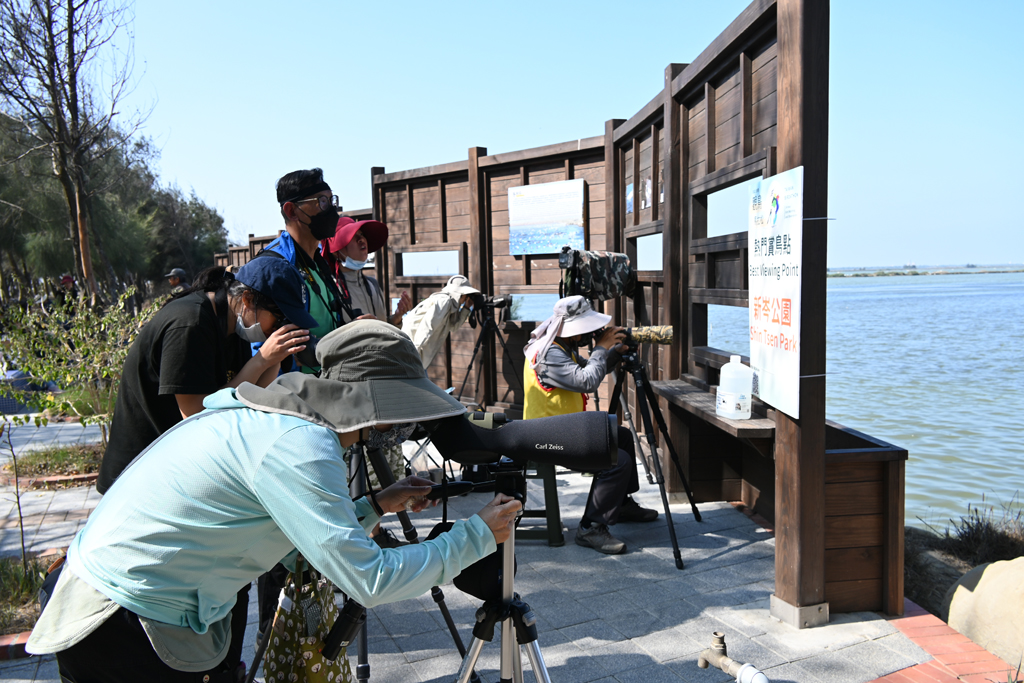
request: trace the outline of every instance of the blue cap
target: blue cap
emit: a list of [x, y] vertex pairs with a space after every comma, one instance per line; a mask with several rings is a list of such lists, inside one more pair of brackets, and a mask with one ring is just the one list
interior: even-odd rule
[[288, 322], [304, 329], [312, 329], [319, 325], [306, 309], [305, 304], [307, 293], [299, 270], [283, 259], [271, 257], [259, 257], [248, 262], [235, 274], [235, 279], [270, 299], [278, 306]]

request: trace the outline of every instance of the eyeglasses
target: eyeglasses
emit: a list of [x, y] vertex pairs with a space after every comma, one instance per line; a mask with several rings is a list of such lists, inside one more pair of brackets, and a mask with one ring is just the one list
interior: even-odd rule
[[287, 319], [281, 311], [269, 308], [263, 310], [266, 310], [274, 316], [275, 320], [275, 329], [279, 328], [287, 323]]
[[312, 197], [295, 201], [295, 204], [313, 201], [317, 201], [321, 211], [325, 211], [332, 206], [337, 209], [341, 208], [338, 195], [325, 196], [321, 195], [320, 196]]

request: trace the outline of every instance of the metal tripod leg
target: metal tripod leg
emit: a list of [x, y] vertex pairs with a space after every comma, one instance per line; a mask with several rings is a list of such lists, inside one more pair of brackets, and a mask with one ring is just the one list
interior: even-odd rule
[[471, 675], [478, 660], [485, 641], [481, 639], [474, 637], [469, 650], [460, 667], [457, 679], [457, 683], [468, 683]]
[[[497, 338], [509, 360], [514, 367], [512, 356], [500, 331], [496, 323], [493, 318], [487, 318], [481, 325], [481, 329], [475, 344], [473, 352], [462, 384], [456, 397], [456, 400], [461, 400], [463, 392], [470, 376], [477, 353], [485, 341], [491, 333]], [[515, 377], [521, 389], [525, 392], [522, 379], [518, 373], [513, 372], [511, 376]]]
[[639, 371], [643, 383], [638, 385], [638, 389], [642, 388], [644, 394], [658, 424], [659, 429], [665, 439], [665, 443], [670, 455], [670, 458], [674, 464], [690, 503], [693, 515], [698, 522], [703, 521], [694, 501], [694, 495], [684, 474], [677, 454], [668, 433], [668, 429], [660, 409], [657, 398], [652, 389], [644, 366], [640, 366]]
[[[356, 635], [357, 650], [356, 659], [356, 678], [359, 683], [367, 683], [370, 677], [370, 666], [368, 660], [368, 638], [365, 613], [364, 613]], [[353, 501], [366, 493], [366, 477], [352, 476], [349, 483], [351, 496]], [[353, 455], [351, 468], [354, 472], [357, 467], [363, 466], [363, 460], [361, 454]], [[357, 456], [360, 461], [359, 465], [355, 461]]]
[[493, 641], [495, 624], [501, 621], [501, 646], [499, 678], [501, 683], [523, 683], [523, 676], [520, 645], [525, 645], [532, 670], [538, 683], [552, 683], [537, 640], [536, 620], [529, 606], [514, 593], [514, 550], [515, 536], [513, 532], [506, 542], [499, 547], [502, 551], [502, 598], [488, 601], [477, 611], [474, 635], [468, 655], [464, 658], [458, 674], [457, 683], [468, 683], [469, 673], [477, 663], [484, 642]]
[[[444, 600], [443, 591], [437, 586], [432, 586], [431, 591], [431, 596], [440, 611], [460, 656], [465, 657], [467, 652], [456, 625]], [[383, 488], [395, 483], [393, 474], [381, 451], [377, 449], [366, 449], [366, 455], [377, 476], [378, 480]], [[408, 515], [404, 510], [395, 513], [402, 525], [404, 537], [411, 543], [418, 543], [418, 534]], [[479, 680], [475, 672], [471, 672], [471, 680], [475, 681]], [[365, 637], [365, 628], [360, 635], [360, 645]], [[360, 648], [360, 654], [364, 651]]]
[[663, 504], [676, 567], [681, 570], [684, 568], [671, 514], [663, 473], [657, 454], [653, 428], [645, 401], [638, 394], [638, 402], [651, 454], [651, 459]]
[[360, 624], [358, 628], [356, 678], [360, 683], [366, 683], [370, 677], [370, 666], [368, 662], [368, 635], [366, 614], [365, 611], [360, 620]]
[[645, 471], [645, 474], [649, 484], [655, 484], [650, 467], [644, 454], [640, 440], [635, 427], [631, 411], [629, 410], [628, 403], [621, 389], [624, 374], [620, 375], [618, 371], [614, 371], [613, 374], [615, 378], [613, 391], [610, 405], [614, 405], [615, 396], [617, 397], [623, 412], [623, 418], [626, 422], [634, 443], [635, 451], [640, 459]]
[[478, 353], [484, 342], [486, 327], [483, 327], [480, 332], [476, 341], [465, 376], [455, 399], [461, 401], [464, 390], [472, 371], [473, 364]]
[[533, 672], [538, 683], [552, 683], [539, 645], [536, 641], [526, 644], [526, 651]]

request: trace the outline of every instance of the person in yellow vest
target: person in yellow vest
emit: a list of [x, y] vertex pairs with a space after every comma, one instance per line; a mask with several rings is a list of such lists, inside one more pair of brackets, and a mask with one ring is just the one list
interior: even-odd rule
[[[593, 310], [587, 300], [580, 295], [559, 299], [554, 308], [554, 314], [535, 328], [525, 349], [524, 380], [524, 419], [570, 414], [586, 410], [589, 393], [597, 390], [605, 376], [617, 365], [625, 333], [622, 327], [607, 327], [612, 317]], [[618, 462], [613, 468], [597, 473], [594, 477], [585, 510], [575, 537], [575, 543], [610, 555], [626, 552], [626, 544], [612, 535], [607, 528], [619, 522], [650, 522], [658, 518], [657, 511], [641, 507], [629, 494], [640, 490], [632, 434], [620, 426]], [[589, 337], [604, 327], [589, 358], [586, 362], [576, 352], [578, 345], [589, 343]]]

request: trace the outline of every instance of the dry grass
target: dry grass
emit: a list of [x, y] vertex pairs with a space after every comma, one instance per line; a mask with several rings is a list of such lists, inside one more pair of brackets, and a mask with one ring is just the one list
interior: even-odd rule
[[0, 635], [4, 635], [26, 631], [33, 627], [39, 615], [37, 599], [39, 589], [44, 581], [49, 562], [32, 557], [28, 561], [28, 575], [24, 573], [22, 562], [19, 557], [0, 558]]
[[[22, 479], [36, 476], [47, 476], [85, 474], [98, 472], [104, 451], [102, 444], [78, 444], [41, 450], [23, 451], [18, 456], [18, 474]], [[12, 468], [8, 464], [4, 470], [9, 474], [13, 474]]]
[[987, 504], [983, 498], [981, 506], [969, 506], [967, 515], [951, 522], [942, 532], [933, 528], [929, 531], [907, 527], [905, 539], [905, 593], [907, 597], [930, 612], [940, 616], [946, 592], [961, 576], [974, 567], [989, 562], [1015, 559], [1024, 555], [1024, 509], [1017, 493], [1009, 502], [998, 506]]
[[986, 505], [983, 499], [981, 506], [969, 506], [967, 515], [961, 518], [959, 522], [954, 522], [952, 531], [947, 528], [944, 539], [944, 549], [951, 554], [974, 566], [990, 562], [1015, 559], [1024, 555], [1024, 507], [1017, 492], [1009, 503], [1000, 504], [1001, 511], [997, 512], [994, 505]]

